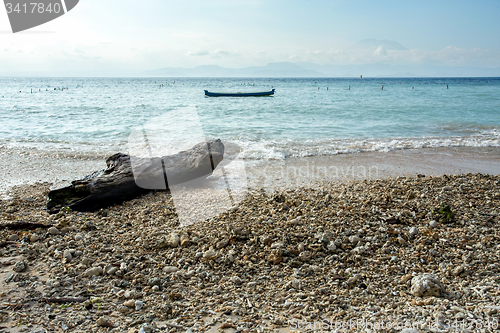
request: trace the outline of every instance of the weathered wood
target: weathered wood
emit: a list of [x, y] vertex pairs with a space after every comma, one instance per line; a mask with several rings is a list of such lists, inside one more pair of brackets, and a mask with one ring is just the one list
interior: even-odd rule
[[71, 303], [82, 303], [88, 300], [88, 298], [74, 297], [61, 297], [45, 298], [45, 297], [40, 299], [41, 302], [56, 303], [62, 304]]
[[179, 184], [194, 179], [211, 175], [213, 171], [222, 160], [224, 152], [224, 144], [219, 140], [199, 143], [189, 150], [180, 152], [176, 154], [162, 157], [146, 158], [139, 158], [120, 153], [113, 155], [106, 160], [107, 168], [93, 173], [80, 180], [73, 181], [70, 186], [49, 192], [47, 206], [48, 213], [56, 213], [63, 207], [68, 207], [76, 211], [92, 211], [131, 199], [150, 190], [167, 190], [169, 185]]
[[17, 230], [33, 230], [39, 228], [49, 228], [53, 225], [48, 225], [41, 223], [40, 223], [22, 221], [20, 222], [16, 222], [10, 223], [0, 224], [0, 229]]

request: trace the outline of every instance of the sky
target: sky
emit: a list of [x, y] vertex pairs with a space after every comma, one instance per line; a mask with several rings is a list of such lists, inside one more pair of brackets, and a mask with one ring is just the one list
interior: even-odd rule
[[50, 22], [13, 35], [5, 9], [0, 7], [0, 73], [22, 72], [107, 71], [138, 72], [166, 67], [193, 67], [201, 65], [216, 65], [232, 68], [266, 65], [271, 62], [308, 62], [318, 64], [347, 65], [375, 64], [492, 67], [500, 67], [500, 1], [422, 0], [417, 1], [295, 0], [274, 0], [270, 1], [250, 0], [187, 0], [179, 1], [157, 0], [138, 1], [126, 0], [80, 0], [79, 4], [70, 12]]

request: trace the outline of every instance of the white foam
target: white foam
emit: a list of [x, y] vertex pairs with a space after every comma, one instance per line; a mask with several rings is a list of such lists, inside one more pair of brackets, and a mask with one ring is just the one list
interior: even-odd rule
[[488, 130], [476, 135], [466, 136], [440, 137], [393, 138], [387, 139], [323, 139], [302, 141], [298, 140], [265, 140], [250, 142], [238, 141], [238, 143], [243, 149], [244, 158], [257, 160], [264, 159], [283, 160], [289, 157], [325, 156], [341, 154], [348, 154], [379, 151], [382, 152], [389, 152], [394, 150], [428, 148], [451, 147], [500, 147], [500, 132], [496, 130]]

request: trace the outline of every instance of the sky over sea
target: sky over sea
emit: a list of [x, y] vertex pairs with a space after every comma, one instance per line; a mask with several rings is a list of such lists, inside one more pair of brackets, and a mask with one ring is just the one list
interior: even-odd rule
[[72, 11], [52, 21], [24, 32], [12, 34], [5, 8], [0, 8], [0, 75], [23, 72], [83, 72], [112, 71], [125, 74], [167, 67], [193, 67], [203, 65], [216, 65], [233, 68], [265, 65], [271, 62], [285, 62], [339, 65], [388, 64], [396, 66], [500, 67], [500, 1], [447, 1], [319, 1], [202, 0], [171, 1], [159, 0], [138, 1], [124, 0], [82, 0]]

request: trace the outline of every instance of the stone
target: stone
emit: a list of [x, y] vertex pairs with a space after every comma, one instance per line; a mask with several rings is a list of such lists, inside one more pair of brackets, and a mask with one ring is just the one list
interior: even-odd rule
[[85, 257], [83, 258], [82, 259], [82, 263], [83, 265], [87, 265], [87, 266], [93, 262], [93, 260], [89, 258]]
[[117, 307], [117, 311], [121, 313], [127, 313], [131, 310], [129, 308], [123, 305], [118, 305]]
[[181, 247], [186, 247], [190, 245], [191, 243], [191, 242], [188, 236], [186, 235], [182, 235], [180, 238], [180, 243]]
[[165, 266], [163, 269], [164, 272], [168, 274], [169, 273], [173, 273], [178, 271], [178, 268], [175, 266]]
[[217, 249], [221, 249], [226, 247], [229, 243], [229, 239], [227, 238], [226, 238], [222, 240], [218, 242], [217, 241], [216, 247]]
[[144, 305], [143, 301], [139, 300], [136, 300], [135, 303], [135, 310], [140, 310], [142, 309]]
[[112, 266], [111, 268], [107, 269], [106, 270], [106, 274], [111, 275], [115, 274], [118, 270], [118, 267]]
[[122, 304], [126, 307], [130, 308], [134, 308], [135, 306], [135, 300], [131, 299], [126, 301]]
[[354, 244], [356, 244], [362, 239], [359, 236], [355, 235], [349, 237], [349, 241]]
[[433, 220], [429, 222], [429, 227], [434, 228], [438, 227], [437, 226], [437, 222], [434, 220]]
[[246, 229], [242, 227], [231, 227], [232, 231], [235, 235], [241, 236], [245, 236], [249, 234], [249, 231]]
[[96, 276], [102, 274], [103, 272], [102, 268], [98, 267], [94, 267], [89, 269], [84, 272], [83, 276], [86, 277]]
[[404, 328], [404, 329], [399, 332], [402, 333], [420, 333], [420, 331], [416, 329], [412, 328]]
[[240, 285], [242, 284], [242, 280], [237, 276], [234, 276], [230, 278], [230, 281], [234, 283], [236, 285]]
[[409, 234], [411, 238], [415, 237], [418, 233], [418, 229], [415, 227], [411, 227], [409, 231]]
[[60, 233], [60, 232], [57, 228], [53, 227], [49, 227], [47, 231], [52, 235], [59, 235]]
[[211, 249], [207, 251], [203, 254], [204, 259], [208, 260], [212, 260], [216, 258], [217, 256], [217, 252], [215, 250]]
[[24, 260], [23, 260], [16, 262], [16, 263], [13, 268], [14, 271], [17, 272], [22, 272], [26, 270], [28, 266]]
[[179, 235], [175, 233], [172, 233], [168, 235], [165, 240], [166, 246], [171, 247], [177, 247], [180, 243], [180, 239]]
[[435, 274], [425, 273], [420, 275], [413, 277], [411, 281], [411, 286], [410, 293], [415, 296], [435, 296], [439, 297], [444, 289], [439, 279]]
[[19, 238], [20, 237], [16, 234], [12, 234], [8, 236], [7, 239], [9, 241], [17, 241]]
[[31, 234], [30, 238], [30, 242], [37, 242], [40, 238], [40, 236], [36, 234]]
[[335, 251], [337, 248], [334, 242], [330, 242], [327, 246], [327, 250], [331, 252]]
[[461, 265], [456, 267], [451, 271], [453, 272], [451, 272], [453, 276], [457, 276], [461, 275], [466, 272], [466, 269], [464, 265]]
[[145, 323], [140, 329], [138, 333], [150, 333], [154, 332], [154, 327], [147, 323]]
[[300, 280], [299, 279], [295, 279], [291, 281], [291, 285], [294, 289], [299, 290], [303, 289], [302, 288], [302, 284]]
[[356, 274], [354, 275], [347, 280], [346, 282], [349, 286], [353, 286], [354, 285], [361, 279], [361, 275], [360, 274]]
[[331, 241], [334, 235], [329, 231], [328, 231], [324, 233], [319, 237], [321, 243], [325, 245], [328, 245]]
[[400, 282], [403, 283], [403, 284], [412, 279], [412, 275], [411, 274], [407, 274], [405, 275], [400, 278]]
[[355, 248], [351, 250], [351, 253], [359, 255], [363, 254], [365, 251], [366, 250], [364, 246], [359, 246], [355, 247]]
[[109, 327], [110, 325], [108, 321], [105, 317], [100, 317], [96, 322], [97, 325], [103, 327]]
[[161, 280], [159, 278], [155, 277], [156, 278], [152, 278], [148, 279], [148, 283], [147, 281], [148, 286], [159, 286], [161, 284]]
[[63, 253], [63, 258], [66, 259], [66, 263], [72, 262], [70, 261], [74, 258], [73, 257], [71, 253], [70, 250], [65, 250]]

